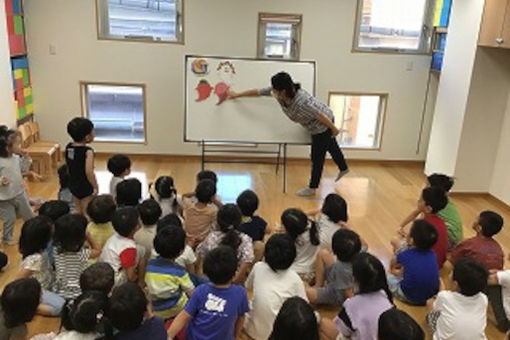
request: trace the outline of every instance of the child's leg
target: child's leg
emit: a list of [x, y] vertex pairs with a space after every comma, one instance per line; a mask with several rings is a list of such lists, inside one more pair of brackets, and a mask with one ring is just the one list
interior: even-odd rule
[[15, 203], [16, 205], [16, 209], [24, 221], [26, 221], [34, 217], [35, 216], [31, 207], [29, 199], [26, 193], [22, 193], [14, 198]]
[[320, 322], [319, 329], [320, 329], [321, 339], [323, 339], [334, 340], [338, 338], [339, 332], [336, 327], [332, 320], [323, 318]]
[[65, 303], [65, 299], [58, 295], [52, 292], [43, 289], [42, 293], [41, 302], [37, 308], [37, 312], [42, 315], [49, 316], [56, 316], [60, 315], [63, 307]]
[[0, 201], [0, 217], [3, 222], [3, 242], [8, 243], [13, 242], [13, 236], [14, 226], [16, 222], [16, 212], [15, 205], [13, 200], [6, 200], [4, 201]]
[[322, 248], [317, 255], [315, 265], [315, 286], [320, 287], [324, 286], [326, 269], [333, 265], [336, 261], [336, 256], [328, 250]]
[[80, 208], [81, 214], [85, 216], [85, 217], [89, 217], [87, 215], [87, 209], [88, 205], [94, 196], [93, 195], [89, 195], [91, 196], [88, 196], [79, 200], [80, 204]]
[[81, 200], [73, 195], [72, 197], [73, 201], [74, 209], [73, 213], [82, 214], [81, 204]]
[[510, 327], [510, 323], [506, 316], [505, 310], [504, 310], [502, 294], [502, 289], [500, 285], [494, 286], [488, 286], [486, 292], [490, 304], [491, 304], [497, 324], [497, 328], [505, 333]]

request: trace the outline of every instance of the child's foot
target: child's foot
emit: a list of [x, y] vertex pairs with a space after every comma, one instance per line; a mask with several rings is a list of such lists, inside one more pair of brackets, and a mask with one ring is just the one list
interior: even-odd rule
[[316, 191], [317, 190], [308, 187], [303, 189], [302, 189], [296, 192], [296, 195], [304, 197], [309, 196], [314, 196]]
[[350, 170], [349, 169], [345, 169], [347, 170], [340, 171], [337, 176], [335, 180], [335, 182], [337, 182], [344, 176], [350, 172]]

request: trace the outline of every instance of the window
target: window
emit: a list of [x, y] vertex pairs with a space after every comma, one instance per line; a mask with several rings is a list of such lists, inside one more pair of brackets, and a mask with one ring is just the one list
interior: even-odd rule
[[98, 30], [99, 39], [120, 39], [163, 42], [183, 42], [182, 4], [182, 0], [97, 0]]
[[257, 56], [263, 58], [298, 59], [299, 59], [300, 36], [301, 24], [302, 19], [301, 15], [275, 14], [269, 14], [259, 13], [258, 38]]
[[387, 99], [387, 94], [359, 94], [329, 93], [329, 105], [334, 113], [336, 126], [340, 129], [340, 133], [337, 138], [342, 147], [347, 147], [369, 149], [380, 149], [381, 133]]
[[430, 46], [430, 39], [432, 20], [432, 7], [435, 1], [429, 0], [358, 0], [358, 9], [354, 47], [355, 51], [390, 51], [404, 53], [428, 53]]
[[84, 115], [94, 123], [96, 139], [98, 141], [133, 142], [143, 143], [146, 141], [145, 120], [145, 85], [139, 85], [82, 83], [82, 91]]

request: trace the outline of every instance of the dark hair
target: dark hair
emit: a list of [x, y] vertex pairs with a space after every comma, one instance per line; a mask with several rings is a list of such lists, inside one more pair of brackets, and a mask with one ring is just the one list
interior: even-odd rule
[[162, 214], [162, 210], [158, 202], [153, 199], [147, 199], [140, 203], [137, 207], [141, 220], [144, 225], [153, 225], [157, 223]]
[[385, 270], [383, 265], [378, 258], [368, 253], [360, 253], [355, 258], [353, 262], [353, 276], [358, 285], [359, 289], [358, 293], [361, 294], [376, 292], [380, 290], [384, 290], [390, 302], [393, 302], [393, 296], [389, 289]]
[[339, 229], [333, 234], [332, 241], [332, 248], [333, 252], [337, 257], [339, 261], [346, 262], [352, 262], [356, 256], [360, 253], [362, 247], [361, 242], [359, 235], [355, 232], [349, 229]]
[[259, 204], [259, 200], [255, 192], [251, 190], [245, 190], [238, 196], [236, 202], [244, 217], [245, 216], [253, 216], [254, 212], [258, 209]]
[[468, 257], [464, 257], [455, 262], [453, 273], [453, 280], [457, 282], [460, 290], [460, 293], [466, 296], [473, 296], [480, 292], [484, 291], [487, 286], [488, 272], [486, 268], [481, 264]]
[[242, 216], [240, 209], [234, 204], [226, 204], [221, 206], [217, 214], [217, 220], [220, 231], [224, 233], [221, 243], [222, 244], [230, 247], [237, 253], [239, 247], [242, 241], [240, 234], [237, 230], [241, 224]]
[[82, 248], [86, 238], [87, 219], [82, 214], [68, 214], [61, 217], [55, 222], [54, 245], [59, 253], [68, 252], [77, 252]]
[[9, 261], [8, 262], [8, 258], [7, 254], [1, 251], [0, 252], [0, 271], [5, 267], [6, 267]]
[[207, 179], [212, 180], [216, 185], [218, 180], [216, 173], [210, 170], [203, 170], [199, 172], [196, 177], [197, 181], [197, 183], [205, 179]]
[[310, 221], [304, 212], [299, 209], [291, 208], [284, 211], [281, 216], [281, 221], [286, 231], [291, 237], [295, 242], [301, 234], [308, 230], [308, 224], [310, 223], [309, 235], [311, 244], [316, 246], [320, 244], [320, 242], [317, 224], [315, 221]]
[[431, 208], [433, 214], [435, 214], [441, 210], [445, 208], [448, 202], [448, 199], [444, 190], [438, 187], [431, 186], [433, 187], [428, 187], [422, 190], [422, 198], [425, 203], [425, 205]]
[[127, 170], [131, 168], [131, 162], [130, 158], [126, 155], [122, 154], [116, 154], [108, 159], [107, 164], [107, 168], [113, 175], [117, 177], [119, 176]]
[[273, 271], [281, 270], [285, 270], [289, 268], [295, 260], [296, 256], [296, 247], [294, 242], [290, 236], [286, 234], [273, 234], [268, 240], [265, 246], [264, 255], [265, 261]]
[[37, 216], [24, 222], [21, 231], [19, 242], [19, 249], [23, 259], [30, 255], [41, 252], [46, 249], [52, 235], [52, 224], [53, 224], [49, 218], [45, 216]]
[[1, 296], [0, 301], [3, 313], [4, 322], [6, 328], [13, 328], [23, 324], [32, 320], [40, 303], [41, 293], [41, 287], [36, 278], [23, 278], [11, 282], [5, 286]]
[[45, 216], [49, 218], [54, 222], [60, 217], [65, 215], [69, 213], [70, 209], [68, 203], [64, 201], [60, 200], [53, 200], [45, 202], [41, 205], [38, 212], [40, 216]]
[[204, 179], [199, 182], [196, 187], [195, 194], [198, 201], [205, 204], [210, 203], [213, 197], [215, 196], [216, 192], [216, 185], [213, 181], [208, 179]]
[[115, 282], [114, 277], [114, 271], [110, 264], [103, 262], [96, 262], [84, 270], [80, 276], [80, 287], [82, 292], [91, 291], [99, 291], [107, 295], [111, 292]]
[[110, 222], [116, 209], [116, 203], [111, 195], [100, 195], [93, 198], [90, 202], [87, 207], [87, 213], [90, 218], [94, 223], [99, 224]]
[[450, 177], [446, 175], [437, 173], [428, 176], [427, 179], [428, 182], [431, 187], [438, 187], [442, 189], [446, 193], [450, 191], [454, 184], [454, 180], [453, 177]]
[[174, 186], [174, 181], [172, 177], [170, 176], [159, 176], [154, 184], [155, 188], [155, 190], [160, 198], [166, 199], [174, 197], [177, 193], [177, 192]]
[[174, 213], [171, 213], [161, 218], [157, 223], [157, 232], [164, 228], [172, 225], [174, 226], [178, 226], [182, 228], [183, 226], [182, 222], [178, 215]]
[[12, 146], [15, 140], [15, 137], [18, 136], [18, 132], [15, 130], [10, 129], [8, 130], [4, 130], [1, 136], [0, 137], [0, 156], [1, 158], [5, 158], [9, 157], [9, 152], [8, 147]]
[[298, 83], [294, 83], [291, 77], [288, 73], [284, 72], [280, 72], [272, 76], [271, 80], [272, 88], [279, 91], [285, 90], [286, 96], [292, 99], [294, 98], [298, 90], [301, 89], [301, 85]]
[[117, 209], [113, 216], [112, 221], [113, 226], [116, 232], [122, 236], [127, 237], [137, 228], [139, 221], [138, 222], [139, 217], [138, 210], [132, 207], [125, 207]]
[[425, 340], [425, 336], [424, 332], [417, 322], [405, 312], [395, 308], [391, 308], [380, 315], [378, 322], [378, 340]]
[[81, 117], [76, 117], [71, 120], [67, 125], [67, 132], [75, 142], [83, 142], [87, 135], [91, 134], [94, 128], [94, 125], [89, 119]]
[[186, 234], [182, 227], [176, 226], [168, 226], [157, 232], [156, 236], [154, 239], [153, 243], [155, 251], [162, 257], [166, 259], [174, 259], [178, 257], [185, 248], [186, 240]]
[[117, 184], [116, 189], [117, 194], [116, 195], [116, 201], [119, 206], [129, 206], [134, 207], [138, 205], [140, 200], [142, 196], [142, 184], [138, 179], [134, 178], [131, 178], [124, 180]]
[[237, 270], [238, 262], [236, 254], [231, 247], [221, 245], [216, 248], [208, 252], [204, 259], [203, 270], [209, 279], [215, 284], [220, 285], [229, 283], [235, 275]]
[[129, 331], [137, 329], [142, 323], [147, 307], [148, 302], [145, 294], [138, 284], [129, 282], [116, 287], [113, 291], [108, 304], [108, 315], [114, 327], [121, 331]]
[[491, 211], [484, 211], [480, 213], [478, 222], [481, 227], [481, 232], [483, 236], [487, 237], [491, 237], [495, 235], [500, 232], [503, 227], [504, 221], [502, 216], [495, 212]]
[[67, 164], [62, 164], [58, 169], [59, 182], [60, 188], [68, 188], [69, 186], [70, 177], [69, 170]]
[[312, 307], [304, 300], [302, 298], [295, 296], [287, 299], [283, 304], [278, 314], [275, 319], [272, 332], [268, 340], [293, 340], [297, 339], [316, 340], [320, 340], [317, 320]]
[[337, 223], [341, 221], [346, 223], [348, 220], [347, 203], [340, 195], [333, 193], [328, 194], [324, 200], [322, 207], [321, 212], [327, 216], [332, 222]]
[[414, 221], [410, 230], [410, 236], [413, 240], [414, 246], [419, 249], [424, 250], [429, 250], [434, 246], [438, 239], [438, 233], [435, 227], [430, 223], [422, 219], [419, 219]]
[[98, 324], [102, 319], [97, 316], [103, 314], [106, 309], [108, 299], [106, 295], [98, 291], [86, 291], [74, 300], [68, 300], [64, 306], [62, 313], [62, 322], [61, 327], [68, 331], [74, 330], [80, 333], [90, 333], [95, 331]]

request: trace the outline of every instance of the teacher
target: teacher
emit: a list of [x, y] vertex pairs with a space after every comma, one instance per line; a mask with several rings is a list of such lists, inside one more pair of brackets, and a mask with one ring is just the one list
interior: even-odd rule
[[312, 165], [310, 182], [308, 187], [298, 191], [296, 195], [303, 196], [314, 196], [318, 187], [322, 175], [325, 159], [326, 151], [329, 152], [339, 169], [339, 173], [335, 181], [340, 180], [349, 170], [341, 150], [335, 137], [339, 134], [339, 130], [334, 124], [334, 115], [330, 108], [302, 89], [299, 83], [294, 83], [290, 75], [284, 72], [281, 72], [274, 75], [271, 79], [271, 87], [260, 89], [254, 89], [241, 92], [228, 91], [228, 99], [234, 99], [244, 97], [273, 96], [277, 100], [286, 116], [293, 121], [300, 124], [308, 130], [312, 137], [311, 154]]

